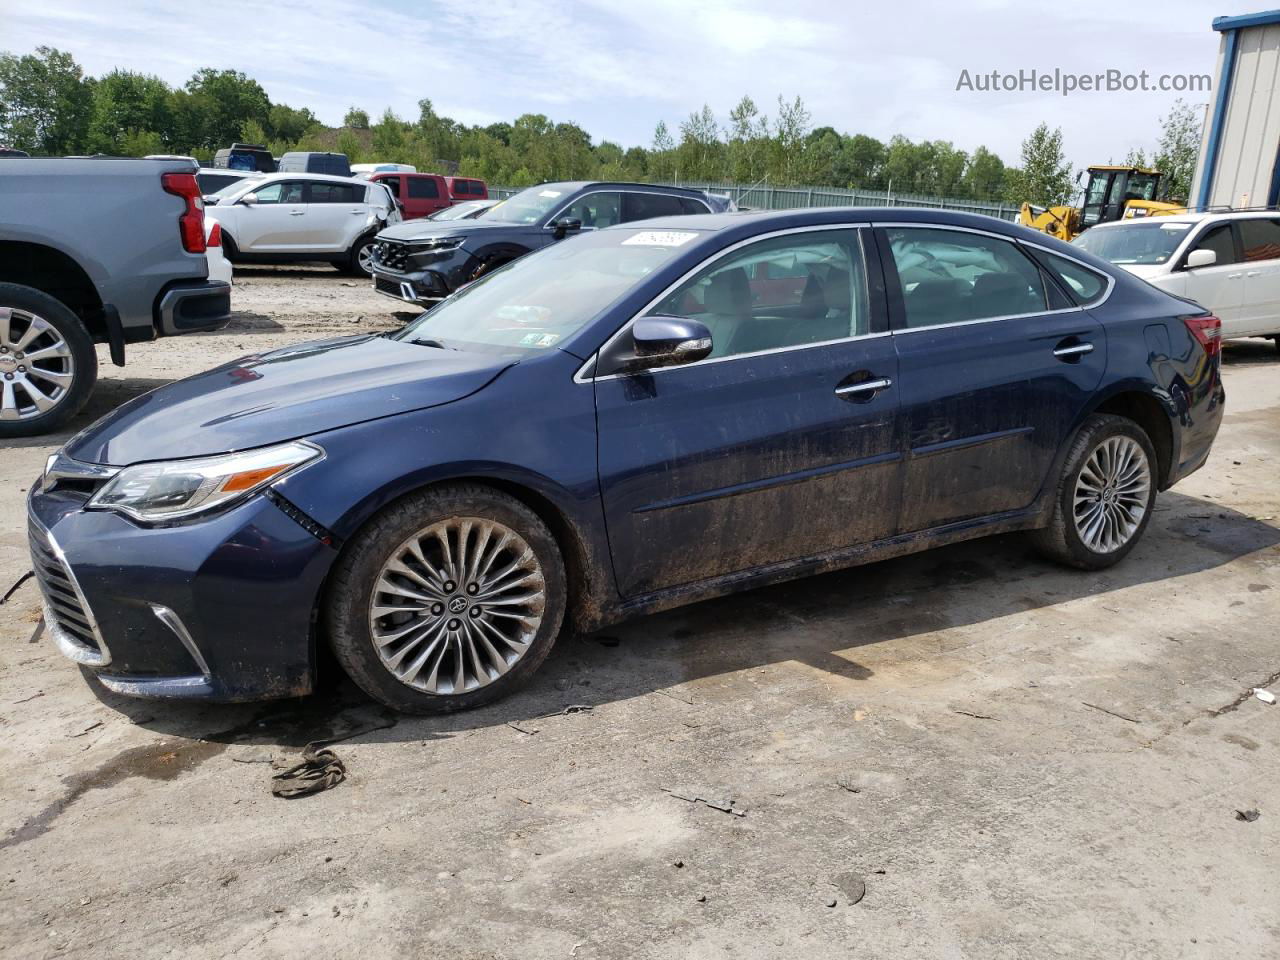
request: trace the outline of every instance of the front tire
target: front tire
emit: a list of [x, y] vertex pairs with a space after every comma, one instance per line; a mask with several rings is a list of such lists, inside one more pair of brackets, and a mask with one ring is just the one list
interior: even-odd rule
[[42, 291], [18, 284], [0, 283], [0, 438], [35, 436], [48, 433], [61, 427], [83, 409], [97, 379], [97, 358], [93, 343], [81, 320], [64, 304]]
[[1094, 414], [1087, 419], [1072, 442], [1058, 485], [1052, 517], [1048, 526], [1030, 533], [1034, 546], [1048, 558], [1081, 569], [1099, 570], [1115, 565], [1131, 551], [1145, 531], [1152, 515], [1157, 487], [1158, 460], [1149, 437], [1135, 422], [1121, 416]]
[[460, 484], [439, 487], [401, 499], [378, 515], [347, 545], [331, 579], [324, 605], [324, 625], [336, 657], [353, 681], [371, 696], [393, 709], [409, 713], [439, 713], [475, 707], [499, 699], [523, 685], [548, 655], [559, 632], [566, 608], [565, 574], [561, 554], [552, 534], [536, 514], [514, 498], [480, 485]]

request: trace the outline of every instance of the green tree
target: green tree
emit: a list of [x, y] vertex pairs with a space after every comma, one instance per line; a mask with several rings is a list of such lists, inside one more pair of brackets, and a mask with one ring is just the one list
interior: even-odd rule
[[92, 81], [85, 77], [81, 68], [70, 54], [42, 45], [34, 54], [19, 57], [11, 54], [0, 55], [0, 141], [34, 153], [52, 155], [79, 153], [84, 150], [92, 117]]
[[996, 155], [983, 146], [979, 146], [971, 156], [963, 177], [963, 196], [979, 200], [994, 200], [1002, 197], [1006, 170], [1003, 161]]
[[256, 81], [237, 71], [202, 68], [188, 82], [184, 88], [189, 100], [185, 105], [189, 118], [187, 134], [192, 144], [211, 148], [224, 147], [241, 138], [243, 127], [248, 120], [256, 120], [264, 129], [269, 122], [270, 102], [265, 91]]
[[776, 147], [774, 168], [771, 172], [771, 180], [781, 184], [796, 184], [806, 170], [806, 159], [804, 155], [805, 138], [811, 127], [811, 115], [798, 95], [789, 104], [779, 95], [778, 100], [779, 111], [774, 126]]
[[360, 162], [362, 154], [360, 139], [350, 130], [344, 129], [339, 133], [336, 143], [336, 151], [345, 154], [351, 163]]
[[287, 144], [295, 143], [322, 125], [309, 108], [296, 109], [283, 104], [273, 104], [269, 109], [267, 122], [265, 128], [271, 141], [281, 141]]
[[704, 104], [701, 110], [693, 112], [680, 126], [681, 139], [676, 151], [677, 176], [684, 180], [715, 180], [723, 176], [723, 160], [724, 146], [721, 140], [719, 125], [710, 106]]
[[1061, 128], [1050, 129], [1046, 123], [1041, 123], [1022, 144], [1020, 157], [1021, 165], [1006, 177], [1006, 199], [1013, 203], [1029, 202], [1044, 206], [1053, 206], [1069, 202], [1074, 192], [1070, 166], [1064, 158]]
[[87, 146], [90, 151], [132, 155], [132, 151], [125, 148], [125, 140], [131, 137], [135, 145], [141, 142], [136, 135], [142, 132], [150, 133], [147, 143], [160, 143], [160, 147], [150, 152], [162, 152], [166, 145], [174, 144], [176, 133], [171, 105], [171, 89], [160, 78], [122, 70], [114, 70], [97, 80], [93, 88], [91, 120], [89, 126]]
[[1184, 203], [1189, 199], [1191, 184], [1197, 162], [1201, 138], [1201, 121], [1196, 111], [1179, 97], [1161, 121], [1161, 133], [1153, 166], [1162, 173], [1162, 192], [1165, 197], [1174, 201]]
[[343, 126], [355, 129], [368, 129], [370, 125], [369, 116], [365, 110], [352, 106], [347, 111], [343, 119]]

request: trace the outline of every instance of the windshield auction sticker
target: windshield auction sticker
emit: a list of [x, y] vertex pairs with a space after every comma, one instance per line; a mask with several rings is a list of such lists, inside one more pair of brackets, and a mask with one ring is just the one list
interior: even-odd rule
[[640, 245], [674, 247], [680, 246], [695, 238], [698, 233], [675, 231], [641, 231], [623, 241], [623, 245]]

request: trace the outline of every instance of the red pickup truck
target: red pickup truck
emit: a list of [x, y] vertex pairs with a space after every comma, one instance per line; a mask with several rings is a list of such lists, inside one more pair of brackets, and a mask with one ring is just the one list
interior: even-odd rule
[[369, 180], [381, 183], [388, 187], [402, 206], [404, 220], [427, 217], [438, 210], [460, 202], [488, 197], [486, 181], [469, 178], [447, 177], [434, 174], [421, 173], [380, 172], [369, 176]]

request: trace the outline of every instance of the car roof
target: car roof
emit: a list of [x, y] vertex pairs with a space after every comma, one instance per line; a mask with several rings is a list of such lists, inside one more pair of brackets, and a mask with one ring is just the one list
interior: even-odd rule
[[368, 185], [369, 180], [356, 176], [348, 177], [300, 171], [286, 171], [282, 172], [268, 173], [262, 175], [263, 179], [269, 182], [282, 179], [295, 180], [301, 179], [328, 182]]
[[211, 174], [237, 176], [243, 178], [268, 176], [259, 171], [250, 171], [227, 168], [209, 167], [199, 167], [198, 174]]
[[918, 223], [963, 227], [1008, 235], [1012, 238], [1041, 242], [1054, 239], [1044, 234], [1021, 227], [1002, 219], [959, 211], [920, 207], [852, 207], [840, 206], [767, 211], [757, 210], [660, 217], [616, 225], [606, 229], [680, 229], [717, 230], [776, 222], [778, 230], [793, 226], [829, 224], [833, 225], [877, 223], [881, 224]]
[[[617, 188], [644, 192], [673, 193], [701, 198], [705, 196], [705, 191], [693, 188], [672, 186], [663, 184], [616, 181], [550, 181], [535, 185], [540, 188], [555, 187], [568, 192], [576, 192], [586, 189]], [[477, 178], [462, 178], [466, 179], [479, 179]]]
[[1113, 229], [1137, 223], [1157, 222], [1162, 223], [1180, 223], [1195, 224], [1210, 220], [1280, 219], [1280, 210], [1267, 210], [1241, 210], [1197, 211], [1178, 214], [1130, 218], [1097, 225], [1091, 229]]

